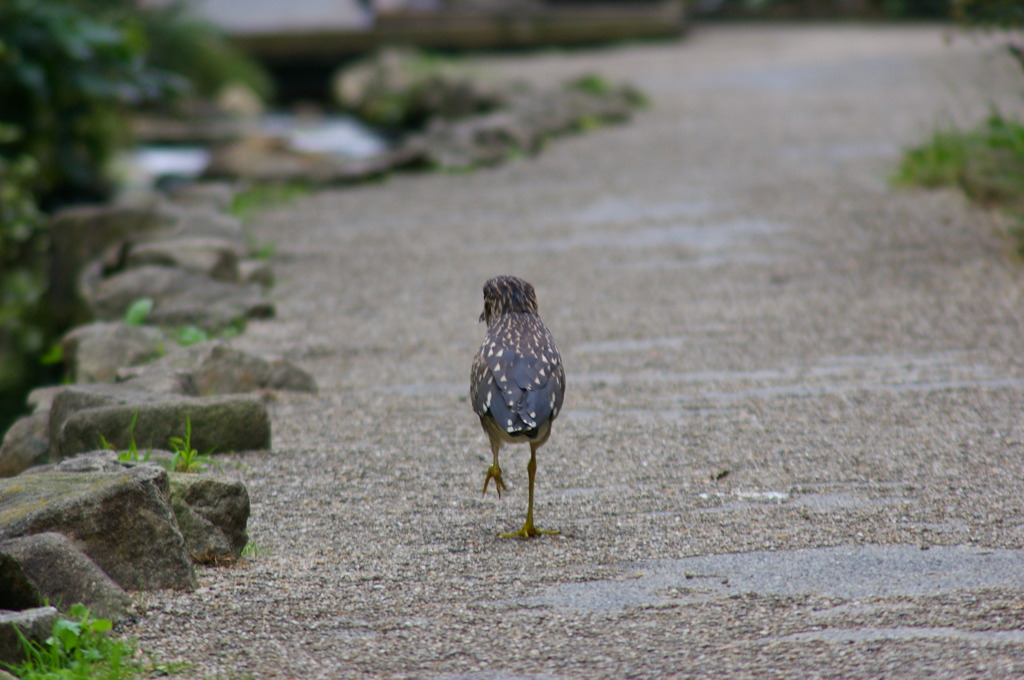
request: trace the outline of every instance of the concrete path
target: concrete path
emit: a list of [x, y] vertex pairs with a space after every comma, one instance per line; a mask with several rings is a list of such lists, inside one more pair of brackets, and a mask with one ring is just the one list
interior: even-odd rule
[[[286, 355], [317, 375], [320, 395], [273, 395], [274, 451], [228, 458], [224, 469], [250, 486], [257, 557], [235, 568], [202, 570], [198, 592], [146, 595], [147, 615], [126, 629], [161, 661], [194, 664], [182, 677], [527, 679], [712, 677], [997, 678], [1024, 676], [1024, 269], [993, 217], [952, 193], [892, 189], [887, 182], [903, 146], [921, 141], [938, 125], [981, 120], [990, 101], [1020, 114], [1021, 75], [988, 45], [959, 39], [947, 46], [938, 28], [700, 26], [682, 42], [486, 59], [484, 70], [548, 82], [590, 70], [638, 84], [654, 103], [632, 123], [554, 142], [539, 157], [469, 174], [427, 174], [317, 194], [258, 221], [253, 236], [278, 243], [277, 319], [252, 325], [241, 344]], [[485, 330], [477, 324], [483, 280], [499, 273], [516, 273], [536, 284], [542, 315], [559, 342], [569, 377], [565, 408], [539, 458], [536, 524], [562, 533], [530, 541], [498, 539], [523, 523], [528, 451], [507, 448], [502, 461], [510, 494], [480, 496], [490, 450], [467, 399], [469, 364]]]

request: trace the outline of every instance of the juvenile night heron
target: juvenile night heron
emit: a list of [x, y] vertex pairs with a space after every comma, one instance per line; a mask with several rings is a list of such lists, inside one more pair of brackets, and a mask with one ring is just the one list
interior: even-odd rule
[[536, 469], [536, 452], [548, 439], [552, 423], [559, 413], [563, 400], [565, 384], [563, 365], [553, 337], [539, 316], [535, 291], [531, 284], [515, 276], [500, 276], [488, 280], [483, 287], [484, 309], [479, 320], [487, 322], [487, 334], [472, 364], [470, 392], [472, 404], [490, 441], [493, 459], [484, 481], [483, 494], [493, 478], [499, 497], [505, 488], [499, 463], [499, 451], [503, 443], [529, 443], [531, 452], [527, 468], [529, 481], [528, 511], [521, 531], [501, 536], [527, 538], [552, 531], [541, 531], [533, 525], [534, 482]]

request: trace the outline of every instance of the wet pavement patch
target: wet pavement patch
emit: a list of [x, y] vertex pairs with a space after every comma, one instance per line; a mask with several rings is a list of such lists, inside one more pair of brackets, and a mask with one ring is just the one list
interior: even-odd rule
[[516, 604], [584, 611], [608, 611], [632, 607], [662, 606], [752, 592], [767, 595], [817, 595], [851, 599], [877, 597], [933, 595], [961, 589], [966, 590], [1002, 587], [1020, 587], [1024, 582], [1024, 550], [987, 549], [965, 546], [935, 546], [927, 550], [907, 545], [859, 545], [772, 552], [733, 553], [622, 565], [625, 574], [621, 579], [592, 581], [555, 585], [538, 595], [517, 600]]

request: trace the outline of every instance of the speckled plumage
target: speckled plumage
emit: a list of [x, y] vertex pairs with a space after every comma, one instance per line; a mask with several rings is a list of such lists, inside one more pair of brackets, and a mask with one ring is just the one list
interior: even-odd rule
[[531, 447], [531, 459], [528, 468], [530, 479], [530, 499], [526, 525], [518, 535], [531, 536], [539, 533], [532, 524], [532, 498], [536, 451], [548, 438], [552, 421], [557, 417], [563, 403], [565, 379], [561, 357], [552, 336], [538, 315], [536, 295], [531, 284], [514, 276], [501, 276], [488, 280], [484, 286], [484, 310], [480, 318], [488, 324], [487, 334], [473, 362], [470, 388], [471, 402], [490, 440], [494, 461], [485, 480], [484, 493], [490, 480], [494, 479], [499, 496], [504, 487], [498, 462], [498, 453], [502, 443], [528, 442]]

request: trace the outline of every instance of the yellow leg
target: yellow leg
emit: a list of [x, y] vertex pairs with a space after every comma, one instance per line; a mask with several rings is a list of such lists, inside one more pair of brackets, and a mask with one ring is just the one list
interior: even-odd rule
[[493, 457], [493, 463], [488, 470], [486, 475], [482, 493], [486, 494], [487, 489], [491, 479], [494, 479], [496, 490], [500, 499], [502, 491], [507, 490], [502, 478], [502, 473], [498, 463], [499, 457], [499, 451], [501, 444], [500, 440], [494, 437], [490, 437]]
[[541, 530], [536, 528], [533, 521], [534, 483], [536, 468], [536, 446], [531, 442], [531, 457], [527, 467], [529, 480], [528, 499], [528, 507], [526, 520], [521, 530], [517, 532], [500, 535], [504, 538], [512, 538], [516, 537], [529, 538], [543, 534], [558, 534], [559, 532], [555, 530]]

